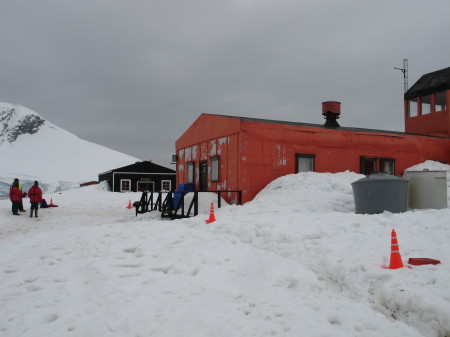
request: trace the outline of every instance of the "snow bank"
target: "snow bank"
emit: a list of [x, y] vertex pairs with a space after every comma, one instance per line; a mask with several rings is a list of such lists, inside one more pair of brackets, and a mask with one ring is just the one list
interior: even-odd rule
[[[352, 211], [351, 182], [360, 178], [357, 174], [346, 172], [337, 174], [300, 174], [283, 177], [272, 183], [251, 202], [243, 206], [230, 206], [215, 210], [217, 222], [206, 225], [207, 213], [194, 218], [163, 222], [157, 214], [148, 213], [135, 217], [134, 210], [125, 209], [129, 200], [139, 200], [139, 193], [109, 193], [100, 185], [45, 195], [60, 207], [40, 210], [40, 217], [31, 219], [25, 215], [12, 217], [9, 201], [0, 201], [0, 276], [0, 335], [28, 337], [41, 336], [55, 337], [76, 336], [120, 337], [125, 336], [243, 336], [318, 336], [406, 336], [441, 337], [450, 335], [450, 263], [450, 242], [449, 210], [418, 210], [397, 214], [359, 215]], [[409, 257], [427, 257], [441, 260], [442, 264], [390, 270], [381, 267], [389, 263], [391, 230], [394, 226], [397, 232], [400, 251], [405, 265]], [[202, 209], [208, 209], [210, 199], [202, 200]]]
[[408, 171], [420, 171], [424, 170], [437, 171], [450, 171], [450, 165], [441, 163], [436, 161], [434, 161], [428, 160], [424, 162], [410, 167], [405, 170]]

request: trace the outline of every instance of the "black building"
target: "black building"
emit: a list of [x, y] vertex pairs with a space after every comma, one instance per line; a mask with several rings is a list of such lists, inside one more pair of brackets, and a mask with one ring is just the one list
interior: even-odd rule
[[115, 169], [99, 174], [99, 182], [106, 181], [113, 192], [129, 192], [152, 191], [156, 192], [161, 191], [169, 191], [176, 188], [176, 171], [153, 163], [149, 161], [142, 161], [130, 165]]

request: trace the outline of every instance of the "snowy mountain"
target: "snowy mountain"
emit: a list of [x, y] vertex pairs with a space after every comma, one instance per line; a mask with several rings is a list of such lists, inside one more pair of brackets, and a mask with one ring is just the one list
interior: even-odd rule
[[39, 180], [44, 190], [63, 190], [77, 186], [81, 183], [98, 179], [98, 174], [105, 171], [134, 163], [139, 159], [84, 140], [69, 132], [51, 123], [35, 112], [25, 107], [8, 103], [0, 103], [0, 197], [5, 197], [12, 181], [15, 177], [19, 178], [24, 187], [28, 187], [35, 180]]

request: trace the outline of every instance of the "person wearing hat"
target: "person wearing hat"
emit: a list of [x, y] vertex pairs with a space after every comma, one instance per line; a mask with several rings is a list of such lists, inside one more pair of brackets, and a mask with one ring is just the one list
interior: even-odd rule
[[35, 181], [33, 186], [29, 189], [28, 194], [30, 201], [31, 205], [30, 210], [30, 217], [34, 216], [33, 215], [33, 209], [35, 213], [35, 217], [38, 217], [38, 210], [39, 204], [42, 200], [42, 191], [40, 187], [39, 186], [38, 181]]
[[22, 198], [26, 196], [27, 194], [22, 192], [19, 187], [19, 182], [17, 178], [16, 178], [13, 183], [13, 184], [10, 189], [9, 194], [10, 199], [12, 203], [12, 211], [13, 215], [21, 215], [17, 212], [19, 212], [20, 205], [22, 202]]

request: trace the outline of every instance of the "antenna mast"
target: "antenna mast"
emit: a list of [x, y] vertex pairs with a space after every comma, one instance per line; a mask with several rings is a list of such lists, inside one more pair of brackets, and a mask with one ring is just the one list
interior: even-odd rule
[[404, 78], [404, 93], [405, 91], [405, 94], [408, 89], [408, 61], [409, 60], [405, 59], [403, 61], [403, 68], [399, 68], [395, 67], [393, 68], [402, 71]]

